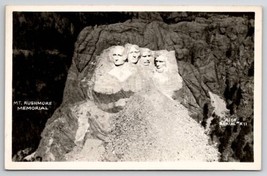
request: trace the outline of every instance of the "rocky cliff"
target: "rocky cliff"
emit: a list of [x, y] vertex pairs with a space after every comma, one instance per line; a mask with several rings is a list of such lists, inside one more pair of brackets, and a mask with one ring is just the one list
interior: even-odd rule
[[[203, 127], [189, 116], [189, 112], [180, 102], [173, 99], [173, 95], [182, 88], [183, 81], [179, 74], [174, 51], [169, 52], [165, 50], [161, 51], [155, 51], [155, 57], [164, 60], [164, 70], [158, 71], [156, 67], [151, 64], [152, 70], [148, 65], [147, 67], [141, 66], [143, 57], [142, 52], [140, 60], [137, 65], [127, 62], [119, 66], [115, 66], [111, 60], [119, 53], [122, 46], [116, 46], [104, 50], [98, 59], [92, 78], [86, 81], [91, 86], [86, 89], [88, 98], [82, 101], [73, 104], [63, 111], [69, 110], [65, 117], [60, 117], [47, 123], [46, 128], [43, 133], [43, 139], [35, 154], [36, 157], [40, 157], [45, 161], [60, 161], [64, 160], [69, 161], [183, 161], [187, 160], [204, 161], [218, 161], [220, 155], [216, 146], [210, 143], [208, 135], [206, 135]], [[62, 137], [62, 135], [67, 135], [67, 137]], [[66, 117], [70, 120], [65, 121]]]
[[[89, 146], [93, 144], [83, 139], [91, 139], [87, 134], [89, 126], [87, 119], [95, 115], [104, 121], [108, 119], [109, 112], [94, 112], [90, 109], [97, 104], [94, 99], [95, 95], [92, 90], [94, 74], [99, 63], [99, 55], [111, 46], [130, 43], [153, 50], [174, 50], [177, 61], [179, 74], [183, 79], [183, 88], [175, 91], [172, 98], [185, 107], [190, 117], [205, 127], [207, 119], [213, 116], [209, 128], [209, 134], [223, 156], [219, 160], [226, 161], [253, 161], [253, 141], [251, 137], [253, 133], [253, 81], [254, 59], [253, 54], [254, 48], [254, 20], [246, 16], [218, 14], [195, 15], [175, 13], [169, 14], [149, 16], [139, 14], [138, 19], [132, 19], [122, 23], [117, 23], [108, 25], [90, 26], [83, 29], [76, 42], [71, 66], [69, 70], [63, 97], [63, 102], [46, 124], [37, 153], [45, 160], [64, 160], [75, 157], [68, 153], [83, 150], [83, 146]], [[246, 123], [248, 125], [229, 125], [223, 126], [219, 125], [220, 118], [214, 113], [214, 108], [211, 104], [209, 92], [214, 92], [227, 101], [227, 107], [230, 111], [229, 117], [234, 118]], [[98, 123], [94, 127], [97, 132], [96, 136], [101, 139], [99, 144], [106, 140], [105, 135], [111, 131], [96, 130], [102, 125]], [[76, 110], [76, 106], [90, 101], [88, 108]], [[132, 97], [131, 93], [126, 94], [127, 98]], [[82, 139], [84, 143], [80, 143], [78, 139]], [[97, 148], [102, 151], [101, 147]]]

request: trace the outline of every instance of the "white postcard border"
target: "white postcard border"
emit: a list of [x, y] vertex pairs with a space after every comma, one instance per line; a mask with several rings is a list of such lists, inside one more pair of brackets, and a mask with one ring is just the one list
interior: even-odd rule
[[[99, 6], [92, 5], [84, 6], [69, 6], [7, 6], [6, 8], [5, 55], [5, 135], [5, 168], [9, 170], [261, 170], [262, 161], [262, 99], [262, 21], [262, 8], [259, 6], [135, 6], [115, 6], [111, 5]], [[11, 157], [12, 135], [12, 40], [12, 11], [24, 11], [37, 12], [46, 11], [67, 12], [106, 11], [166, 11], [215, 12], [255, 12], [255, 52], [254, 99], [254, 162], [243, 163], [229, 162], [210, 163], [196, 162], [115, 162], [117, 163], [109, 162], [13, 162]]]

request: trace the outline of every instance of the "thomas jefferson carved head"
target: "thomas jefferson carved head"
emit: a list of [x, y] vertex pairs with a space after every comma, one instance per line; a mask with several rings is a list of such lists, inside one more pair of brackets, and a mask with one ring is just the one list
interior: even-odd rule
[[139, 62], [140, 56], [140, 51], [139, 46], [130, 44], [126, 44], [125, 47], [127, 51], [128, 57], [128, 62], [133, 64], [137, 64], [138, 60]]

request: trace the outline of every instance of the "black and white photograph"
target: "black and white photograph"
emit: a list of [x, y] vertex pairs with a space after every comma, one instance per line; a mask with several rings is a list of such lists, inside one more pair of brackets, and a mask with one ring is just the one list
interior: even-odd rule
[[262, 67], [261, 44], [262, 8], [254, 6], [238, 7], [202, 6], [187, 7], [171, 6], [53, 6], [6, 6], [6, 56], [5, 141], [5, 169], [36, 169], [133, 170], [233, 170], [259, 170], [261, 166], [261, 87]]

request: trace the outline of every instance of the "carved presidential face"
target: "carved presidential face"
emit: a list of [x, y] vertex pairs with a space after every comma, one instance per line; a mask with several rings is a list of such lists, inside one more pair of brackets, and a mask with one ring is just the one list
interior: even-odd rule
[[120, 46], [115, 46], [111, 51], [111, 59], [113, 62], [115, 66], [120, 66], [124, 64], [126, 59], [126, 57], [124, 55], [124, 47]]
[[155, 61], [156, 71], [160, 73], [164, 72], [166, 69], [166, 58], [167, 60], [166, 56], [161, 55], [159, 56], [155, 59]]
[[134, 45], [132, 45], [129, 50], [128, 53], [128, 61], [131, 63], [135, 64], [137, 63], [139, 59], [140, 53], [138, 46]]
[[148, 50], [144, 50], [141, 54], [141, 60], [143, 65], [145, 66], [149, 66], [151, 63], [153, 59], [152, 51]]

